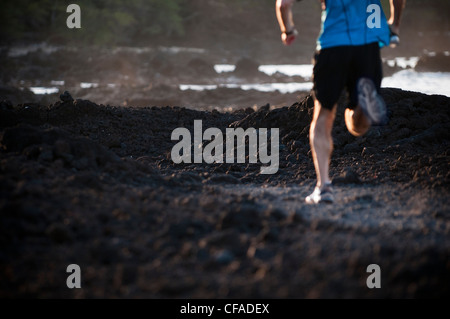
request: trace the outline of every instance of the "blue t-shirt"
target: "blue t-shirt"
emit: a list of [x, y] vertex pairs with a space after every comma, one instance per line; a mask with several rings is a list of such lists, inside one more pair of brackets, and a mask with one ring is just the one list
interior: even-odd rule
[[338, 46], [344, 46], [348, 45], [355, 46], [378, 42], [381, 47], [389, 45], [390, 37], [389, 27], [381, 5], [379, 0], [326, 0], [326, 9], [322, 13], [322, 20], [321, 31], [317, 43], [317, 50]]

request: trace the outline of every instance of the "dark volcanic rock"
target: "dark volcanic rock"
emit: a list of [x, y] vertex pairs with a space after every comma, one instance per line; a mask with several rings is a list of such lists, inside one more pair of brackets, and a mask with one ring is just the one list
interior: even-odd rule
[[74, 100], [68, 91], [65, 91], [64, 93], [60, 95], [60, 98], [62, 102], [73, 102]]
[[237, 76], [246, 77], [252, 76], [256, 76], [260, 73], [258, 69], [259, 68], [259, 64], [253, 60], [249, 58], [242, 58], [236, 63], [236, 67], [234, 71], [234, 72]]
[[[0, 160], [0, 297], [51, 297], [86, 298], [121, 297], [234, 298], [393, 297], [448, 296], [449, 214], [450, 164], [450, 98], [384, 88], [382, 94], [388, 106], [390, 120], [387, 126], [372, 127], [364, 137], [356, 138], [347, 132], [343, 117], [347, 97], [340, 98], [333, 130], [334, 149], [330, 169], [336, 193], [336, 203], [332, 205], [306, 205], [303, 199], [311, 190], [316, 178], [309, 145], [309, 128], [313, 111], [313, 98], [309, 96], [290, 106], [272, 108], [268, 103], [255, 111], [247, 109], [230, 112], [207, 112], [178, 107], [110, 107], [83, 100], [57, 102], [52, 105], [1, 103]], [[203, 128], [216, 127], [223, 131], [229, 127], [280, 128], [280, 171], [272, 176], [260, 174], [261, 164], [240, 164], [172, 163], [170, 153], [176, 142], [170, 139], [174, 128], [185, 127], [193, 134], [193, 122], [198, 119], [203, 120]], [[73, 262], [82, 268], [83, 290], [73, 291], [64, 286], [66, 266]], [[382, 266], [384, 289], [367, 289], [364, 283], [367, 276], [366, 267], [376, 261]], [[217, 90], [218, 99], [225, 90]]]
[[70, 137], [69, 133], [63, 130], [55, 128], [49, 129], [42, 131], [35, 127], [26, 125], [21, 125], [11, 128], [7, 128], [4, 132], [0, 140], [0, 145], [6, 152], [22, 152], [26, 150], [28, 154], [32, 154], [27, 147], [34, 145], [41, 145], [45, 147], [39, 149], [36, 155], [42, 159], [50, 161], [59, 158], [63, 159], [67, 165], [70, 165], [78, 169], [86, 169], [90, 168], [94, 169], [109, 162], [119, 162], [118, 156], [101, 145], [98, 144], [89, 139], [81, 137], [74, 138]]
[[442, 52], [438, 52], [435, 56], [425, 55], [421, 56], [419, 60], [416, 65], [415, 70], [423, 72], [450, 72], [450, 55], [446, 54]]
[[187, 69], [191, 72], [193, 76], [206, 77], [211, 77], [215, 75], [216, 75], [216, 73], [214, 69], [214, 65], [205, 61], [205, 60], [199, 58], [195, 58], [191, 60], [190, 60], [187, 65]]
[[332, 183], [336, 185], [339, 184], [359, 184], [362, 182], [361, 181], [357, 173], [351, 168], [346, 168], [344, 172], [340, 176], [333, 179]]

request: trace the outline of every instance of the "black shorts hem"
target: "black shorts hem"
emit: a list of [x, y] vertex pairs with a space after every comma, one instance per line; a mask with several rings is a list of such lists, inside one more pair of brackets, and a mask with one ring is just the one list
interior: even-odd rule
[[327, 48], [323, 49], [315, 54], [314, 58], [313, 79], [313, 97], [318, 100], [322, 107], [331, 110], [338, 101], [344, 89], [347, 91], [349, 100], [347, 107], [352, 108], [357, 107], [357, 92], [356, 87], [358, 79], [365, 77], [370, 78], [374, 83], [378, 91], [380, 90], [382, 77], [382, 66], [379, 46], [377, 42], [372, 43], [360, 46], [342, 46]]

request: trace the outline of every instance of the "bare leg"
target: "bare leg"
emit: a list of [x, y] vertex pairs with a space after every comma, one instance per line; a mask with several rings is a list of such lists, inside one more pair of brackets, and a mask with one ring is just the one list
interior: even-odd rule
[[388, 22], [391, 27], [392, 31], [396, 33], [397, 34], [399, 34], [400, 29], [400, 25], [402, 13], [405, 6], [406, 0], [390, 0], [390, 11], [391, 13], [390, 18]]
[[317, 176], [317, 186], [319, 189], [330, 182], [329, 175], [329, 164], [333, 147], [332, 135], [331, 134], [336, 112], [337, 106], [336, 104], [331, 111], [322, 107], [318, 100], [315, 100], [313, 120], [312, 121], [310, 129], [310, 141], [313, 159]]
[[359, 104], [354, 110], [348, 109], [348, 107], [345, 111], [345, 122], [348, 130], [352, 135], [357, 136], [362, 136], [367, 132], [371, 125], [369, 120], [364, 114]]

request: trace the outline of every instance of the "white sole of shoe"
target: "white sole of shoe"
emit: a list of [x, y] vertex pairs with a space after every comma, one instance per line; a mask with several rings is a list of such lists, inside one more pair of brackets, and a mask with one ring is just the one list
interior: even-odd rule
[[386, 120], [386, 107], [385, 103], [381, 97], [379, 96], [374, 84], [373, 81], [367, 78], [360, 78], [357, 85], [358, 93], [358, 100], [359, 104], [363, 111], [370, 120], [372, 124], [385, 124]]

